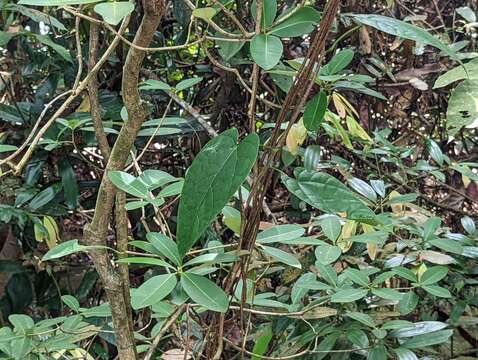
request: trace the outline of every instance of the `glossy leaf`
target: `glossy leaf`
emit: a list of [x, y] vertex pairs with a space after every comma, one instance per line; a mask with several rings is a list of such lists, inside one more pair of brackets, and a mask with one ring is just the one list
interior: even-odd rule
[[289, 253], [279, 249], [273, 247], [263, 246], [262, 245], [263, 252], [272, 257], [278, 261], [287, 265], [300, 269], [302, 268], [301, 264], [297, 259], [296, 257]]
[[179, 252], [177, 244], [173, 240], [166, 236], [160, 233], [155, 233], [149, 232], [146, 236], [148, 240], [158, 252], [168, 259], [172, 261], [175, 265], [180, 266], [182, 263], [182, 259]]
[[442, 330], [433, 333], [420, 335], [413, 337], [402, 344], [403, 347], [411, 349], [421, 349], [425, 347], [440, 344], [447, 342], [449, 338], [453, 335], [453, 330]]
[[238, 134], [237, 129], [231, 129], [211, 140], [197, 156], [187, 172], [179, 206], [177, 236], [179, 252], [182, 256], [192, 247], [210, 223], [222, 209], [243, 182], [249, 173], [257, 157], [259, 142], [258, 136], [254, 133], [248, 136], [237, 146]]
[[331, 302], [342, 303], [354, 302], [363, 298], [367, 295], [368, 290], [360, 289], [347, 289], [343, 290], [340, 290], [331, 296]]
[[341, 249], [337, 246], [327, 245], [321, 245], [321, 246], [316, 247], [315, 254], [317, 261], [323, 264], [329, 264], [334, 262], [339, 258], [342, 253]]
[[269, 70], [276, 66], [279, 62], [282, 56], [283, 50], [283, 46], [282, 42], [278, 37], [264, 34], [254, 36], [250, 44], [250, 53], [252, 58], [259, 66], [265, 70]]
[[292, 240], [296, 239], [300, 237], [304, 234], [305, 230], [304, 228], [297, 225], [289, 224], [284, 225], [277, 225], [263, 231], [259, 233], [257, 237], [256, 242], [260, 244], [276, 243], [280, 243], [288, 240]]
[[134, 11], [134, 3], [126, 1], [115, 1], [113, 2], [105, 2], [98, 4], [94, 7], [94, 11], [100, 15], [108, 23], [115, 26], [119, 24], [123, 19]]
[[166, 274], [164, 275], [158, 275], [151, 278], [142, 284], [139, 288], [135, 289], [132, 293], [131, 299], [132, 307], [135, 309], [140, 309], [145, 307], [150, 306], [160, 301], [172, 292], [175, 287], [177, 282], [176, 275], [172, 274]]
[[[265, 29], [270, 26], [273, 22], [277, 14], [277, 0], [263, 0], [262, 3], [263, 6], [261, 20], [261, 29]], [[257, 5], [256, 0], [254, 0], [251, 5], [251, 13], [254, 20], [256, 21], [256, 17]]]
[[317, 24], [319, 23], [321, 16], [319, 12], [313, 8], [309, 6], [305, 6], [296, 11], [289, 17], [283, 21], [273, 26], [269, 33], [281, 37], [292, 37], [301, 36], [308, 33], [312, 32]]
[[313, 131], [317, 131], [319, 128], [324, 118], [328, 103], [328, 99], [326, 94], [324, 91], [320, 91], [320, 93], [315, 96], [306, 105], [303, 117], [303, 121], [304, 125], [308, 130]]
[[285, 176], [281, 179], [288, 189], [292, 193], [302, 200], [322, 211], [332, 213], [346, 212], [348, 218], [356, 220], [368, 221], [372, 221], [375, 217], [374, 213], [346, 187], [338, 180], [329, 174], [323, 173], [311, 172], [298, 167], [295, 171], [296, 179]]
[[369, 15], [352, 15], [352, 17], [362, 24], [370, 26], [387, 33], [401, 38], [413, 40], [419, 43], [433, 46], [441, 50], [449, 56], [457, 60], [457, 54], [447, 45], [424, 29], [400, 20], [380, 15], [371, 14]]
[[181, 274], [181, 284], [184, 290], [191, 298], [194, 301], [200, 305], [210, 310], [221, 312], [226, 312], [229, 305], [228, 299], [223, 290], [211, 281], [202, 276], [188, 272]]

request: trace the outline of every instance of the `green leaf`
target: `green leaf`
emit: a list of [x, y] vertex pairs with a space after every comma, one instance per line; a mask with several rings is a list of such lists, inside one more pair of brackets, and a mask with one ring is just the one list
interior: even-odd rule
[[204, 79], [201, 77], [193, 77], [195, 78], [186, 79], [181, 81], [175, 86], [175, 90], [179, 92], [189, 88], [201, 82]]
[[453, 330], [441, 330], [433, 333], [420, 335], [413, 337], [402, 344], [403, 347], [411, 349], [420, 349], [429, 346], [440, 344], [447, 342], [449, 338], [453, 335]]
[[245, 41], [224, 41], [216, 40], [216, 43], [219, 47], [218, 52], [221, 57], [226, 61], [228, 61], [232, 58], [241, 50], [245, 43]]
[[228, 206], [225, 206], [222, 211], [222, 213], [224, 217], [224, 222], [226, 226], [237, 234], [240, 234], [241, 222], [241, 216], [240, 212], [236, 209]]
[[398, 311], [399, 311], [401, 315], [406, 315], [410, 313], [415, 309], [418, 304], [419, 299], [417, 295], [412, 291], [408, 291], [410, 292], [404, 294], [398, 304]]
[[283, 52], [283, 46], [282, 42], [278, 37], [264, 34], [254, 36], [250, 44], [250, 53], [252, 58], [259, 66], [265, 70], [269, 70], [276, 66], [279, 62], [282, 56]]
[[413, 282], [417, 282], [418, 281], [417, 277], [414, 272], [406, 268], [402, 267], [394, 267], [392, 271], [399, 276]]
[[148, 169], [143, 172], [138, 178], [145, 184], [150, 191], [156, 189], [165, 185], [172, 182], [178, 181], [179, 179], [171, 175], [164, 171]]
[[72, 167], [69, 162], [63, 159], [59, 164], [59, 169], [62, 180], [62, 185], [65, 197], [65, 201], [69, 209], [72, 210], [76, 208], [78, 204], [79, 192], [78, 184], [76, 178], [74, 171]]
[[206, 20], [211, 20], [217, 13], [216, 9], [215, 9], [211, 7], [205, 7], [201, 8], [197, 8], [193, 10], [192, 15], [195, 17], [200, 18]]
[[346, 332], [347, 339], [354, 345], [360, 348], [367, 348], [369, 345], [369, 340], [366, 333], [363, 331], [359, 329], [348, 329]]
[[183, 255], [191, 248], [211, 222], [223, 208], [248, 175], [257, 157], [259, 142], [258, 134], [250, 134], [237, 146], [238, 134], [237, 129], [230, 129], [210, 141], [197, 156], [187, 172], [179, 206], [178, 217], [177, 238], [180, 254]]
[[141, 83], [139, 87], [140, 90], [160, 90], [171, 91], [172, 87], [163, 81], [151, 79]]
[[278, 261], [287, 265], [300, 269], [302, 268], [301, 264], [297, 259], [296, 257], [291, 254], [279, 249], [273, 247], [263, 246], [262, 245], [262, 250], [268, 255], [272, 257]]
[[320, 210], [329, 213], [333, 213], [346, 212], [348, 218], [361, 221], [374, 221], [375, 215], [362, 201], [337, 179], [330, 175], [325, 173], [315, 172], [308, 171], [302, 168], [296, 168], [295, 173], [296, 179], [283, 176], [282, 181], [286, 185], [287, 189], [300, 199]]
[[329, 245], [320, 245], [322, 246], [318, 246], [315, 250], [315, 254], [317, 261], [325, 265], [328, 264], [335, 262], [340, 256], [342, 252], [340, 248], [341, 247]]
[[452, 136], [463, 127], [472, 128], [478, 127], [478, 86], [477, 81], [469, 80], [465, 80], [454, 89], [448, 101], [447, 118], [446, 126]]
[[317, 131], [323, 121], [325, 113], [327, 109], [328, 104], [328, 100], [327, 96], [325, 92], [321, 90], [314, 98], [307, 103], [305, 109], [303, 117], [304, 126], [311, 131]]
[[224, 313], [226, 312], [229, 305], [228, 299], [223, 290], [207, 278], [189, 272], [181, 274], [181, 284], [184, 290], [190, 297], [194, 301], [200, 305], [210, 310], [216, 311]]
[[150, 306], [160, 301], [172, 292], [176, 285], [177, 281], [175, 274], [167, 274], [163, 275], [158, 275], [151, 278], [145, 282], [138, 288], [133, 291], [132, 292], [131, 300], [132, 306], [135, 310]]
[[474, 81], [478, 80], [478, 59], [474, 59], [469, 62], [463, 65], [458, 66], [454, 68], [439, 76], [436, 81], [434, 85], [433, 89], [441, 88], [449, 85], [456, 81], [468, 79]]
[[125, 172], [121, 171], [108, 171], [108, 177], [113, 184], [118, 188], [123, 191], [131, 195], [145, 199], [150, 199], [148, 187], [143, 182], [131, 175]]
[[419, 284], [422, 286], [435, 284], [436, 283], [441, 280], [446, 276], [448, 272], [448, 268], [444, 266], [437, 266], [429, 268], [425, 271], [419, 280]]
[[13, 314], [8, 317], [9, 322], [12, 324], [15, 330], [20, 332], [25, 335], [28, 331], [34, 327], [34, 322], [32, 318], [26, 315], [20, 314]]
[[351, 318], [369, 327], [374, 328], [375, 326], [374, 320], [367, 314], [359, 312], [348, 312], [344, 315]]
[[170, 269], [174, 269], [175, 268], [163, 260], [157, 258], [149, 257], [130, 257], [128, 258], [123, 258], [116, 261], [117, 263], [134, 264], [148, 265], [152, 265], [170, 268]]
[[376, 194], [374, 190], [369, 184], [362, 180], [358, 178], [352, 177], [349, 181], [350, 186], [356, 191], [363, 196], [368, 199], [374, 202], [376, 202], [377, 198]]
[[9, 145], [0, 144], [0, 153], [8, 152], [12, 152], [18, 149], [18, 147], [17, 146]]
[[454, 240], [450, 239], [444, 239], [439, 238], [429, 241], [428, 243], [444, 251], [460, 255], [463, 253], [463, 246], [458, 242]]
[[289, 17], [283, 21], [278, 23], [277, 25], [273, 26], [269, 33], [276, 35], [280, 37], [285, 37], [287, 38], [301, 36], [308, 33], [312, 32], [317, 24], [319, 23], [321, 16], [319, 12], [313, 8], [309, 6], [305, 6], [294, 12], [290, 17]]
[[88, 4], [98, 2], [102, 0], [21, 0], [17, 3], [23, 5], [45, 6], [58, 6], [73, 5]]
[[[267, 326], [265, 330], [256, 341], [254, 347], [252, 351], [255, 354], [260, 356], [265, 354], [268, 350], [269, 344], [273, 337], [272, 328], [271, 326]], [[251, 360], [259, 360], [262, 358], [257, 356], [252, 356]]]
[[444, 160], [443, 152], [442, 151], [436, 142], [430, 139], [427, 139], [426, 144], [431, 157], [438, 165], [443, 166]]
[[375, 28], [386, 33], [406, 39], [414, 40], [419, 43], [433, 46], [441, 50], [449, 56], [459, 61], [456, 52], [437, 38], [424, 29], [400, 20], [389, 17], [378, 15], [352, 15], [352, 17], [361, 23]]
[[319, 262], [316, 262], [315, 266], [316, 266], [319, 272], [319, 277], [323, 278], [326, 281], [331, 285], [335, 287], [336, 285], [337, 287], [338, 279], [337, 274], [332, 266], [328, 265], [325, 265]]
[[80, 308], [80, 304], [78, 300], [74, 297], [70, 295], [63, 295], [62, 297], [61, 295], [61, 300], [72, 310], [75, 312], [78, 312]]
[[319, 344], [317, 348], [318, 352], [314, 354], [313, 360], [321, 360], [326, 357], [329, 352], [333, 349], [335, 344], [341, 335], [340, 332], [334, 332], [330, 334], [324, 337], [324, 338]]
[[378, 346], [373, 347], [368, 354], [367, 359], [368, 360], [387, 360], [387, 352], [385, 346], [381, 345], [376, 345]]
[[126, 1], [117, 1], [113, 2], [106, 2], [98, 4], [94, 7], [94, 11], [100, 15], [108, 23], [114, 26], [118, 25], [123, 19], [134, 11], [134, 4], [130, 2]]
[[88, 250], [91, 247], [78, 244], [78, 240], [74, 239], [76, 240], [71, 240], [61, 243], [50, 250], [43, 256], [42, 261], [46, 261], [63, 257], [71, 254]]
[[[277, 14], [277, 0], [263, 0], [262, 4], [263, 4], [262, 14], [261, 19], [261, 29], [265, 29], [270, 26], [273, 22]], [[254, 0], [251, 5], [251, 14], [255, 22], [256, 20], [256, 11], [257, 7], [256, 0]]]
[[[2, 47], [6, 47], [12, 38], [18, 34], [19, 33], [13, 33], [2, 31], [0, 31], [0, 46]], [[12, 117], [15, 116], [12, 114], [8, 114]], [[1, 145], [4, 146], [8, 146], [6, 145]], [[21, 118], [20, 119], [21, 121]]]
[[357, 284], [363, 287], [368, 287], [370, 284], [370, 280], [368, 276], [363, 272], [359, 270], [351, 268], [349, 268], [345, 270], [344, 275], [352, 281]]
[[418, 360], [418, 358], [411, 350], [403, 348], [399, 348], [397, 349], [393, 349], [396, 355], [398, 360]]
[[437, 321], [421, 321], [423, 322], [418, 322], [410, 324], [409, 326], [392, 332], [390, 336], [400, 338], [413, 337], [419, 335], [432, 333], [444, 329], [449, 325], [445, 323]]
[[368, 292], [368, 290], [360, 289], [346, 289], [344, 290], [340, 290], [331, 296], [331, 302], [342, 303], [346, 303], [356, 301], [366, 296]]
[[16, 11], [38, 23], [42, 22], [46, 24], [50, 25], [62, 31], [66, 31], [67, 30], [63, 24], [56, 18], [50, 14], [46, 14], [36, 9], [30, 8], [16, 4], [9, 4], [5, 6], [4, 5], [3, 9], [7, 9], [12, 11]]
[[39, 193], [30, 201], [29, 206], [32, 210], [37, 210], [41, 208], [51, 202], [60, 191], [62, 187], [60, 183], [51, 186], [43, 190]]
[[297, 239], [303, 235], [306, 230], [302, 227], [297, 225], [290, 224], [286, 225], [277, 225], [263, 231], [258, 234], [256, 242], [260, 244], [276, 243], [280, 243], [285, 241]]
[[430, 285], [428, 286], [422, 286], [423, 289], [429, 293], [435, 296], [443, 298], [451, 298], [452, 296], [449, 290], [445, 288], [435, 285]]
[[390, 288], [378, 288], [372, 290], [372, 293], [377, 296], [384, 299], [392, 300], [396, 300], [398, 301], [402, 299], [404, 294], [394, 289]]
[[52, 41], [47, 35], [33, 34], [33, 35], [38, 41], [47, 46], [51, 48], [67, 61], [72, 62], [73, 60], [68, 50], [64, 47]]
[[154, 233], [150, 232], [146, 234], [147, 240], [153, 245], [155, 249], [159, 252], [165, 257], [173, 262], [176, 266], [181, 266], [182, 263], [182, 259], [179, 252], [177, 244], [173, 240], [166, 236], [160, 233]]
[[334, 56], [329, 62], [329, 63], [324, 66], [320, 69], [320, 75], [327, 75], [327, 76], [336, 74], [345, 69], [352, 61], [355, 54], [353, 50], [349, 49], [345, 49], [340, 51], [336, 54]]
[[307, 171], [316, 171], [320, 163], [321, 154], [321, 150], [320, 146], [316, 145], [311, 145], [306, 148], [306, 150], [304, 156], [304, 165]]
[[328, 239], [334, 242], [336, 241], [341, 232], [342, 228], [341, 221], [340, 223], [340, 218], [334, 215], [328, 215], [328, 214], [320, 217], [316, 222], [320, 225], [323, 232]]

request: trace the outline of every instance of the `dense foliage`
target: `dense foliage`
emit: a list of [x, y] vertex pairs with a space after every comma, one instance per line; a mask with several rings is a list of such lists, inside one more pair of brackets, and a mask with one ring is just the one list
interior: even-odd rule
[[0, 359], [335, 359], [454, 359], [478, 356], [477, 231], [478, 185], [478, 53], [476, 49], [476, 9], [463, 1], [424, 1], [172, 0], [114, 1], [92, 0], [2, 0], [1, 5], [0, 138]]

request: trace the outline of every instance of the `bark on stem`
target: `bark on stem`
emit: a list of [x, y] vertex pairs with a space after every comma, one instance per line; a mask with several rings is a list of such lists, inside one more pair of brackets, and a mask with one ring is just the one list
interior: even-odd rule
[[[123, 70], [123, 78], [122, 87], [123, 101], [128, 113], [128, 120], [122, 128], [112, 150], [99, 188], [94, 215], [91, 223], [85, 226], [84, 241], [89, 245], [105, 245], [113, 207], [117, 191], [109, 179], [107, 174], [111, 171], [124, 169], [128, 156], [143, 122], [148, 114], [146, 106], [141, 101], [138, 86], [140, 69], [146, 53], [135, 48], [130, 48]], [[119, 358], [121, 360], [136, 360], [137, 356], [131, 323], [131, 313], [129, 297], [125, 295], [129, 288], [128, 284], [125, 284], [125, 268], [118, 269], [114, 267], [106, 250], [98, 250], [91, 253], [93, 261], [103, 283], [111, 308]], [[166, 8], [165, 0], [143, 0], [144, 15], [141, 24], [135, 36], [133, 43], [140, 46], [147, 47], [151, 42]], [[119, 247], [123, 248], [125, 244], [124, 214], [120, 209], [117, 213], [119, 222], [117, 227]], [[119, 195], [118, 203], [123, 204], [123, 198]]]

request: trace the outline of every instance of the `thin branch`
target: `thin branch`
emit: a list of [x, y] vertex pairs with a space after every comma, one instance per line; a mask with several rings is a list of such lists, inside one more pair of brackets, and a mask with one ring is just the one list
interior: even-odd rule
[[[110, 45], [93, 69], [89, 73], [83, 81], [81, 81], [77, 88], [72, 90], [73, 93], [68, 97], [62, 105], [44, 125], [33, 139], [28, 149], [19, 163], [15, 166], [14, 171], [17, 175], [21, 172], [28, 162], [36, 149], [39, 142], [52, 125], [63, 113], [68, 107], [87, 87], [92, 77], [99, 71], [109, 58], [111, 54], [116, 48], [120, 40], [120, 37], [115, 37]], [[126, 29], [131, 16], [127, 16], [123, 21], [119, 31], [119, 33], [123, 33]], [[29, 144], [25, 141], [24, 145], [25, 147]], [[36, 126], [40, 123], [38, 120]]]
[[165, 334], [168, 330], [176, 321], [181, 315], [184, 311], [187, 305], [183, 305], [179, 307], [161, 328], [160, 332], [156, 335], [149, 349], [144, 358], [144, 360], [151, 360], [154, 354], [159, 343]]

